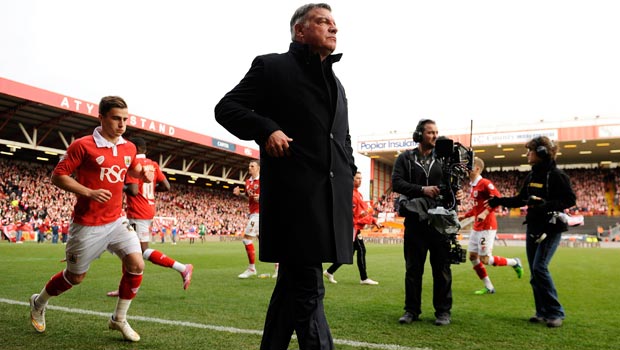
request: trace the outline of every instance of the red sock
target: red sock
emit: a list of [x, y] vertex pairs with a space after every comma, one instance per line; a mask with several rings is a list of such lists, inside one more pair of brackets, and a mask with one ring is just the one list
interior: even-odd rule
[[473, 267], [473, 268], [481, 280], [488, 276], [486, 269], [483, 263], [481, 261], [480, 263], [474, 266]]
[[142, 281], [143, 275], [141, 274], [133, 274], [128, 272], [124, 272], [120, 282], [119, 289], [119, 299], [125, 299], [129, 300], [133, 299], [136, 295], [138, 291]]
[[51, 278], [46, 285], [45, 288], [47, 292], [50, 296], [57, 296], [66, 291], [72, 288], [73, 285], [66, 280], [64, 276], [64, 270], [51, 277]]
[[499, 256], [494, 256], [493, 258], [494, 260], [493, 265], [496, 266], [506, 266], [507, 264], [507, 259], [503, 257]]
[[253, 243], [249, 243], [251, 244], [245, 245], [246, 252], [248, 256], [249, 264], [255, 264], [255, 249]]
[[166, 267], [172, 267], [175, 262], [175, 260], [171, 258], [170, 258], [161, 252], [156, 250], [153, 250], [148, 258], [148, 260], [157, 265], [163, 266]]

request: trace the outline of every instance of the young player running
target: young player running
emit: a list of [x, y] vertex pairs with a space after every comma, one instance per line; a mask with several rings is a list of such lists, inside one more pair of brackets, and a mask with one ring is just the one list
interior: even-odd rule
[[484, 282], [484, 288], [474, 292], [478, 295], [491, 294], [495, 293], [495, 288], [488, 275], [484, 265], [503, 266], [512, 266], [516, 273], [518, 278], [521, 278], [523, 274], [523, 269], [519, 258], [507, 258], [499, 256], [493, 256], [492, 251], [497, 230], [497, 221], [493, 210], [485, 207], [485, 201], [491, 197], [500, 197], [500, 193], [491, 181], [481, 176], [484, 167], [484, 163], [482, 159], [475, 157], [473, 167], [469, 175], [471, 181], [470, 185], [471, 195], [475, 202], [474, 207], [462, 216], [460, 220], [469, 217], [475, 218], [471, 235], [470, 235], [468, 248], [469, 252], [469, 258], [477, 275]]
[[[145, 140], [141, 138], [133, 138], [131, 141], [136, 145], [138, 154], [136, 155], [137, 161], [141, 164], [143, 168], [153, 171], [155, 177], [153, 182], [147, 183], [131, 176], [126, 177], [124, 190], [126, 194], [126, 210], [129, 223], [134, 229], [140, 241], [143, 258], [157, 265], [173, 269], [179, 272], [183, 280], [183, 288], [187, 289], [190, 285], [193, 272], [193, 264], [183, 264], [169, 257], [157, 250], [149, 248], [150, 236], [150, 229], [152, 225], [155, 214], [155, 192], [165, 192], [170, 190], [170, 184], [159, 167], [158, 163], [146, 157], [146, 153], [147, 149]], [[106, 293], [109, 297], [115, 297], [119, 295], [119, 290]]]
[[[244, 235], [243, 242], [249, 262], [247, 269], [237, 277], [240, 278], [245, 279], [257, 274], [255, 264], [255, 248], [253, 242], [253, 238], [258, 237], [259, 231], [259, 208], [260, 186], [260, 166], [257, 160], [251, 160], [248, 166], [248, 171], [251, 177], [245, 181], [245, 195], [248, 197], [250, 214], [249, 215], [249, 220], [246, 227]], [[241, 192], [238, 186], [233, 189], [233, 194], [240, 196]], [[278, 265], [276, 262], [273, 278], [277, 278], [278, 270]]]
[[99, 105], [99, 118], [102, 125], [95, 129], [92, 135], [83, 137], [72, 142], [54, 170], [52, 176], [52, 183], [63, 190], [77, 194], [77, 199], [72, 216], [66, 248], [66, 268], [51, 277], [39, 294], [33, 294], [30, 299], [31, 323], [35, 330], [42, 333], [46, 330], [45, 310], [50, 298], [60, 295], [83, 281], [92, 261], [96, 259], [107, 249], [122, 259], [123, 272], [119, 287], [119, 296], [115, 310], [108, 322], [109, 329], [120, 331], [125, 339], [131, 341], [139, 341], [140, 337], [127, 322], [127, 311], [141, 284], [144, 266], [138, 238], [131, 231], [126, 218], [122, 216], [122, 193], [126, 174], [130, 174], [146, 182], [153, 181], [153, 173], [136, 161], [136, 147], [131, 143], [126, 141], [122, 136], [126, 129], [128, 117], [127, 105], [122, 98], [114, 96], [103, 97]]

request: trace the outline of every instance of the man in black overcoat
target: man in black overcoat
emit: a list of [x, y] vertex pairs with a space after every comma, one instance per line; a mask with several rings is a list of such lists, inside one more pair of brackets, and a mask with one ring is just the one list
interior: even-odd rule
[[215, 119], [230, 132], [241, 139], [256, 141], [260, 148], [261, 177], [259, 258], [262, 262], [280, 262], [279, 274], [266, 317], [261, 349], [287, 349], [293, 332], [297, 335], [300, 349], [333, 349], [333, 342], [323, 308], [324, 289], [322, 271], [322, 262], [352, 264], [352, 199], [353, 177], [356, 172], [349, 133], [347, 102], [344, 89], [332, 69], [332, 64], [340, 60], [341, 55], [331, 55], [336, 47], [337, 28], [328, 4], [308, 4], [297, 9], [290, 21], [292, 40], [288, 53], [256, 56], [248, 72], [238, 85], [225, 95], [215, 108]]

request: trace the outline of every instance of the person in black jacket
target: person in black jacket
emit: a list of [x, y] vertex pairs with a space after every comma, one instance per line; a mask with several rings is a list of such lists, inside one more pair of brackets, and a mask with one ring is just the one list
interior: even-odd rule
[[[413, 140], [418, 143], [417, 148], [403, 152], [398, 157], [395, 162], [392, 175], [392, 185], [394, 191], [411, 199], [419, 199], [419, 209], [414, 212], [410, 212], [405, 215], [404, 252], [406, 266], [405, 283], [405, 312], [399, 320], [400, 324], [408, 324], [418, 320], [422, 312], [421, 307], [422, 281], [427, 253], [430, 252], [430, 260], [433, 278], [433, 303], [435, 310], [435, 324], [440, 326], [450, 324], [451, 320], [452, 294], [452, 273], [448, 255], [450, 248], [447, 237], [430, 224], [427, 210], [436, 207], [436, 199], [439, 195], [443, 177], [442, 163], [437, 159], [434, 149], [438, 136], [438, 131], [435, 121], [428, 119], [423, 119], [419, 121], [413, 136]], [[463, 193], [460, 189], [456, 194], [458, 199], [463, 199]]]
[[266, 262], [280, 263], [278, 276], [266, 316], [261, 349], [287, 349], [294, 331], [301, 349], [333, 349], [333, 341], [324, 311], [323, 302], [325, 292], [321, 262], [352, 264], [352, 234], [353, 230], [352, 209], [353, 178], [357, 169], [354, 163], [348, 121], [347, 102], [344, 89], [332, 70], [332, 65], [340, 60], [341, 54], [335, 55], [337, 29], [329, 4], [307, 4], [296, 10], [290, 21], [292, 42], [287, 53], [256, 56], [249, 71], [237, 86], [225, 95], [215, 108], [215, 119], [230, 132], [241, 139], [256, 141], [260, 148], [261, 186], [259, 235], [259, 260]]
[[572, 189], [570, 179], [562, 170], [558, 169], [555, 161], [558, 149], [558, 145], [554, 143], [547, 136], [539, 136], [526, 143], [528, 163], [532, 166], [532, 170], [526, 177], [520, 191], [517, 196], [500, 198], [492, 197], [486, 202], [491, 209], [500, 205], [511, 208], [527, 206], [526, 223], [526, 252], [531, 274], [530, 283], [533, 290], [536, 312], [528, 321], [535, 323], [545, 323], [549, 327], [560, 327], [565, 317], [565, 312], [558, 298], [558, 294], [548, 268], [550, 262], [559, 245], [561, 238], [561, 233], [568, 230], [567, 217], [564, 210], [575, 205], [576, 197]]

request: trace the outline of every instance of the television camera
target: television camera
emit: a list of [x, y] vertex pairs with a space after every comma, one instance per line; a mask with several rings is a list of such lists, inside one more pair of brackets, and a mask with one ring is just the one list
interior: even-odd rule
[[448, 259], [451, 264], [459, 264], [466, 262], [466, 250], [462, 248], [457, 239], [458, 232], [461, 227], [457, 215], [456, 210], [459, 202], [456, 198], [456, 192], [461, 189], [462, 182], [467, 179], [472, 168], [474, 155], [472, 150], [465, 147], [461, 144], [445, 137], [439, 137], [436, 142], [435, 149], [435, 156], [441, 161], [443, 176], [439, 189], [441, 194], [437, 197], [437, 207], [428, 211], [431, 217], [431, 222], [439, 232], [445, 235], [449, 248]]
[[474, 155], [472, 150], [465, 147], [461, 144], [445, 137], [439, 137], [436, 141], [435, 150], [435, 154], [442, 164], [443, 178], [440, 186], [440, 194], [437, 199], [439, 205], [449, 210], [455, 210], [459, 202], [456, 198], [456, 192], [461, 188], [463, 180], [467, 179], [472, 168]]

